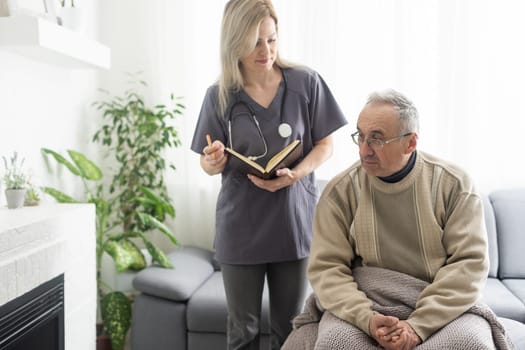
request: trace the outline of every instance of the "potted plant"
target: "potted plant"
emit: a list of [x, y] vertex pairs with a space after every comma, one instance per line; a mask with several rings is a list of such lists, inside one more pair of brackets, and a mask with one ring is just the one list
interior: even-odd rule
[[25, 195], [24, 206], [37, 206], [40, 202], [40, 195], [37, 188], [34, 186], [29, 182], [28, 183], [28, 187]]
[[17, 152], [14, 152], [8, 161], [4, 155], [3, 158], [5, 172], [3, 176], [3, 181], [5, 185], [5, 193], [8, 209], [15, 209], [23, 206], [26, 192], [26, 188], [28, 181], [27, 175], [24, 173], [22, 168], [24, 163], [24, 159], [19, 159]]
[[162, 222], [167, 216], [174, 217], [174, 210], [172, 205], [147, 187], [140, 187], [140, 193], [127, 199], [134, 210], [127, 214], [135, 220], [140, 221], [141, 225], [136, 225], [132, 231], [122, 232], [122, 221], [112, 219], [115, 203], [120, 200], [118, 195], [107, 199], [103, 186], [103, 174], [100, 168], [83, 154], [73, 150], [67, 150], [69, 159], [50, 149], [42, 148], [42, 152], [46, 157], [51, 156], [59, 165], [64, 166], [73, 174], [82, 180], [85, 197], [81, 199], [76, 199], [55, 188], [43, 187], [42, 191], [54, 197], [60, 203], [91, 203], [95, 205], [96, 211], [96, 233], [97, 289], [99, 301], [99, 306], [104, 328], [109, 336], [113, 350], [120, 350], [124, 347], [126, 335], [131, 323], [131, 302], [127, 295], [119, 291], [112, 290], [101, 278], [101, 268], [102, 254], [107, 253], [114, 260], [117, 270], [121, 272], [127, 269], [140, 270], [146, 266], [144, 257], [134, 240], [140, 240], [146, 247], [153, 261], [166, 268], [174, 267], [164, 253], [151, 241], [149, 234], [154, 230], [159, 231], [166, 235], [173, 244], [178, 245], [177, 241], [169, 229]]

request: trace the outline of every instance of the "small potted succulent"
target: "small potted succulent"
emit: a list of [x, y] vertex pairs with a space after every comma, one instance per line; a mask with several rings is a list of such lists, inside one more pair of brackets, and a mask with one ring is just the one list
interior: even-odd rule
[[7, 206], [10, 209], [18, 208], [23, 206], [28, 182], [28, 179], [22, 168], [23, 168], [24, 159], [19, 159], [17, 152], [14, 152], [12, 156], [8, 159], [4, 156], [3, 157], [5, 172], [3, 176], [3, 180], [5, 187], [5, 191]]
[[37, 188], [34, 186], [28, 181], [28, 185], [27, 190], [25, 195], [24, 206], [35, 206], [39, 205], [40, 201], [40, 194]]

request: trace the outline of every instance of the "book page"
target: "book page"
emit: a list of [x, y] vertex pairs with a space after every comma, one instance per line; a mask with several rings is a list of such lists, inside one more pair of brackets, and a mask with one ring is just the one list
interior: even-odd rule
[[227, 148], [227, 151], [238, 158], [251, 166], [256, 169], [263, 173], [265, 172], [265, 169], [257, 163], [249, 159], [243, 155], [230, 148]]
[[285, 158], [300, 142], [299, 140], [295, 140], [295, 141], [291, 143], [269, 160], [266, 166], [266, 172], [268, 172], [273, 169], [273, 166], [281, 162], [281, 160]]

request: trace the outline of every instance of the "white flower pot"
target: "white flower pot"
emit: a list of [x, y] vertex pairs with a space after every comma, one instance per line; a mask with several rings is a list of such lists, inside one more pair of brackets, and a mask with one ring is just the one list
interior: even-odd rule
[[84, 28], [84, 18], [83, 13], [81, 8], [75, 7], [62, 7], [59, 13], [61, 20], [62, 26], [77, 32], [82, 32]]
[[23, 206], [26, 192], [26, 189], [6, 189], [5, 192], [6, 200], [8, 209], [14, 209], [19, 208]]

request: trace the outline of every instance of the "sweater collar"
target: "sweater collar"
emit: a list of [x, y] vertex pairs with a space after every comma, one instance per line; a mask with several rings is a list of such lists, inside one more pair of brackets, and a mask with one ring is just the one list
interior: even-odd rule
[[410, 172], [413, 168], [416, 161], [416, 151], [413, 151], [406, 165], [399, 171], [391, 175], [383, 177], [377, 177], [384, 182], [391, 183], [395, 183], [400, 181], [406, 177]]

